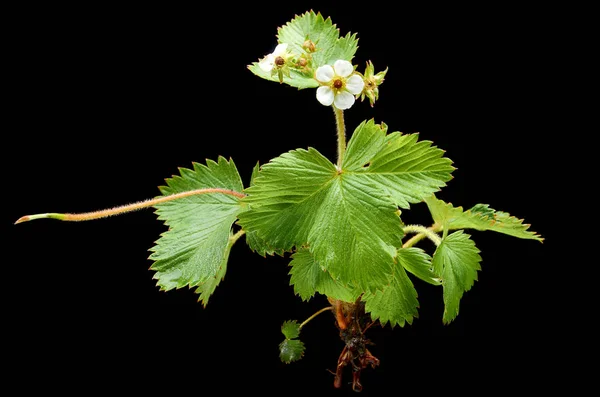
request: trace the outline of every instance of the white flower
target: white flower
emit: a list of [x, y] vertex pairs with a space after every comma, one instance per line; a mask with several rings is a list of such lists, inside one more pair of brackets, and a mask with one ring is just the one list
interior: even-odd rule
[[319, 67], [316, 71], [316, 79], [323, 85], [317, 89], [316, 98], [322, 105], [329, 106], [334, 104], [337, 109], [344, 110], [349, 108], [355, 103], [355, 95], [359, 95], [363, 91], [364, 85], [364, 81], [362, 77], [354, 73], [354, 68], [349, 61], [341, 60], [337, 60], [332, 67], [331, 65], [326, 65]]
[[262, 59], [257, 65], [265, 72], [271, 72], [277, 63], [279, 57], [285, 63], [285, 57], [287, 50], [287, 43], [282, 43], [277, 45], [273, 53], [269, 54]]

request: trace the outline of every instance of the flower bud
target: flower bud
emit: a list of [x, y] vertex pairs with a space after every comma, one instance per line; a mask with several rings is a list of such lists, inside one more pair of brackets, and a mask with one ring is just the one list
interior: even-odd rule
[[302, 47], [306, 52], [311, 53], [315, 52], [316, 50], [316, 48], [315, 43], [308, 39], [302, 44]]
[[372, 62], [368, 60], [365, 70], [364, 76], [365, 86], [361, 94], [361, 100], [363, 100], [366, 96], [369, 100], [372, 107], [379, 96], [379, 91], [378, 86], [382, 84], [388, 69], [387, 68], [383, 71], [375, 74], [374, 70], [374, 66]]

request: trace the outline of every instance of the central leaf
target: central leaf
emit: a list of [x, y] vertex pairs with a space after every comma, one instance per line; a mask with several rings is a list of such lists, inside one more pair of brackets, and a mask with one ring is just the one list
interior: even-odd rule
[[248, 233], [255, 233], [275, 250], [291, 251], [295, 247], [307, 246], [317, 262], [336, 279], [364, 290], [376, 290], [387, 284], [390, 276], [397, 247], [401, 244], [403, 234], [396, 207], [390, 198], [374, 193], [378, 190], [369, 181], [349, 178], [315, 149], [297, 150], [286, 153], [263, 166], [253, 186], [245, 190], [248, 195], [244, 200], [251, 209], [239, 215], [239, 223]]
[[389, 283], [395, 261], [396, 248], [400, 247], [403, 234], [398, 208], [423, 200], [451, 179], [451, 160], [443, 157], [443, 151], [434, 147], [427, 141], [417, 142], [417, 134], [403, 135], [397, 132], [387, 135], [387, 126], [371, 121], [360, 123], [349, 142], [341, 170], [313, 148], [291, 151], [262, 166], [252, 186], [246, 190], [247, 196], [244, 200], [249, 206], [249, 211], [240, 214], [240, 224], [254, 241], [260, 241], [261, 252], [276, 252], [287, 251], [306, 246], [314, 256], [314, 260], [336, 280], [364, 291], [382, 289]]

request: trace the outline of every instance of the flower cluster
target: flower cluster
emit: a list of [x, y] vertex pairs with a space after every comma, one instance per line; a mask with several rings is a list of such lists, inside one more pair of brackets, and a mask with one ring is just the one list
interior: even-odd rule
[[368, 61], [364, 76], [356, 70], [352, 63], [346, 60], [337, 60], [331, 65], [321, 65], [312, 73], [312, 53], [318, 50], [312, 41], [306, 40], [301, 48], [306, 52], [298, 56], [290, 52], [286, 43], [281, 43], [277, 45], [273, 52], [262, 58], [258, 63], [259, 68], [264, 72], [269, 73], [273, 76], [277, 75], [281, 84], [285, 75], [290, 78], [290, 69], [295, 69], [305, 73], [311, 73], [318, 84], [316, 95], [317, 101], [326, 106], [334, 106], [341, 110], [349, 109], [359, 97], [363, 100], [368, 97], [372, 107], [379, 95], [378, 86], [382, 83], [387, 70], [376, 74], [372, 63]]

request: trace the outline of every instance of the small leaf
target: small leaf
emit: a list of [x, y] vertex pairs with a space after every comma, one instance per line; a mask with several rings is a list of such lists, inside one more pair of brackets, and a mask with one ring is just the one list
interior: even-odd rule
[[434, 271], [442, 278], [443, 294], [443, 298], [445, 307], [443, 315], [443, 323], [448, 323], [455, 319], [459, 312], [459, 304], [464, 292], [470, 290], [477, 278], [477, 271], [481, 270], [480, 264], [481, 258], [478, 250], [469, 235], [460, 230], [450, 234], [443, 238], [441, 244], [437, 247], [432, 260]]
[[[149, 258], [154, 261], [150, 268], [156, 271], [154, 277], [162, 290], [168, 290], [185, 286], [198, 287], [197, 292], [201, 293], [201, 299], [205, 302], [223, 277], [226, 270], [226, 262], [231, 248], [230, 239], [232, 225], [242, 208], [239, 198], [221, 193], [194, 195], [156, 205], [156, 214], [169, 228], [157, 241]], [[161, 192], [166, 195], [206, 188], [223, 188], [241, 192], [243, 188], [241, 179], [233, 162], [219, 156], [218, 163], [208, 159], [206, 166], [197, 163], [193, 163], [193, 170], [180, 168], [181, 176], [175, 176], [166, 180], [167, 185], [160, 187]]]
[[377, 291], [373, 293], [367, 291], [361, 299], [365, 301], [365, 310], [370, 313], [373, 320], [379, 320], [382, 325], [385, 325], [388, 321], [393, 328], [396, 324], [402, 327], [407, 323], [412, 324], [413, 318], [418, 317], [418, 307], [417, 292], [402, 265], [399, 262], [394, 268], [394, 273], [391, 283], [381, 291]]
[[300, 333], [300, 326], [296, 320], [288, 320], [283, 323], [282, 328], [281, 327], [282, 332], [287, 339], [294, 339], [299, 337]]
[[279, 344], [280, 356], [281, 361], [287, 364], [299, 360], [303, 357], [305, 349], [304, 343], [297, 339], [286, 339]]
[[505, 234], [522, 239], [533, 239], [542, 242], [544, 239], [536, 233], [528, 230], [530, 226], [529, 224], [524, 224], [522, 220], [515, 217], [505, 212], [497, 211], [491, 208], [486, 204], [478, 204], [464, 212], [462, 207], [454, 207], [450, 204], [431, 196], [425, 199], [425, 201], [432, 215], [434, 222], [442, 226], [448, 230], [467, 229], [473, 229], [481, 231], [493, 231]]

